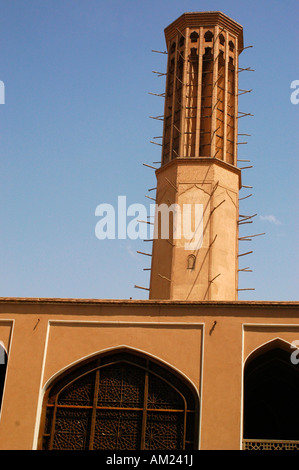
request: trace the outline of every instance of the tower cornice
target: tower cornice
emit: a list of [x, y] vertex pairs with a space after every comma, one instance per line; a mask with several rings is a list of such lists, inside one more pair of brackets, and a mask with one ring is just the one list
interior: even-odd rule
[[243, 27], [238, 23], [223, 13], [219, 11], [211, 11], [209, 12], [190, 12], [182, 14], [182, 15], [168, 26], [164, 30], [166, 42], [172, 38], [177, 34], [178, 30], [181, 31], [187, 27], [191, 28], [201, 26], [209, 27], [218, 25], [228, 30], [238, 38], [239, 50], [242, 51], [243, 47]]
[[238, 175], [239, 177], [239, 187], [240, 189], [242, 184], [241, 179], [241, 169], [220, 159], [209, 157], [182, 157], [184, 158], [177, 157], [167, 163], [156, 170], [156, 176], [162, 172], [166, 169], [172, 166], [183, 165], [196, 165], [200, 166], [210, 164], [208, 165], [214, 164], [226, 169]]

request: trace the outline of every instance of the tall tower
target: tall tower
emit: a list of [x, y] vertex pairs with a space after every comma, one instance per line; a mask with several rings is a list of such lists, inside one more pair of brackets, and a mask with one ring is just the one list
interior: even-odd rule
[[[165, 29], [165, 35], [168, 53], [161, 166], [156, 172], [157, 183], [156, 202], [158, 207], [178, 208], [181, 216], [170, 218], [170, 224], [176, 223], [176, 232], [170, 229], [169, 237], [161, 236], [162, 218], [160, 210], [156, 215], [155, 224], [156, 233], [153, 244], [149, 299], [196, 300], [236, 300], [238, 290], [238, 224], [239, 210], [238, 197], [241, 184], [241, 172], [237, 165], [238, 105], [238, 56], [243, 47], [243, 29], [239, 24], [220, 12], [185, 13]], [[187, 230], [186, 225], [187, 221], [191, 227]], [[190, 233], [195, 235], [191, 240]]]

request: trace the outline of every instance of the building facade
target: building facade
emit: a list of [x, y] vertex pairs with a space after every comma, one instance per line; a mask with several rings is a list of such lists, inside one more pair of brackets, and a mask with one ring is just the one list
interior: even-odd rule
[[[299, 317], [298, 302], [251, 302], [238, 300], [239, 240], [239, 190], [242, 185], [240, 168], [237, 163], [238, 125], [238, 56], [244, 47], [242, 26], [220, 12], [186, 13], [165, 29], [168, 56], [161, 168], [157, 170], [156, 204], [169, 208], [173, 205], [183, 213], [184, 205], [197, 204], [201, 207], [200, 220], [194, 212], [190, 220], [195, 229], [187, 249], [183, 237], [174, 236], [178, 213], [173, 212], [168, 237], [154, 237], [149, 300], [56, 299], [0, 298], [0, 391], [1, 397], [0, 450], [190, 450], [299, 449], [299, 433], [295, 417], [299, 415]], [[156, 229], [161, 230], [162, 217], [158, 214]]]
[[[298, 416], [298, 339], [299, 333], [298, 302], [234, 302], [141, 301], [131, 300], [123, 301], [63, 299], [1, 299], [0, 303], [0, 324], [1, 342], [8, 356], [0, 425], [0, 449], [7, 449], [127, 449], [227, 449], [241, 449], [243, 445], [265, 446], [274, 441], [287, 441], [288, 446], [298, 446], [299, 439], [295, 416]], [[101, 383], [101, 402], [93, 405], [95, 380], [94, 373], [100, 370], [97, 387]], [[88, 433], [93, 419], [94, 435], [92, 439]]]

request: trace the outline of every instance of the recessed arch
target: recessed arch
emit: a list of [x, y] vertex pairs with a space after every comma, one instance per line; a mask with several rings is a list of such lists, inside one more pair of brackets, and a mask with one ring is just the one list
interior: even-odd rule
[[291, 354], [291, 351], [293, 348], [292, 344], [285, 340], [279, 337], [275, 337], [277, 338], [272, 339], [261, 344], [249, 353], [245, 359], [244, 363], [244, 367], [250, 363], [253, 359], [266, 352], [272, 349], [274, 349], [278, 348], [288, 352]]
[[299, 440], [299, 430], [294, 416], [299, 416], [299, 405], [298, 401], [299, 387], [299, 365], [292, 362], [291, 357], [291, 353], [295, 348], [291, 349], [291, 344], [279, 338], [275, 338], [256, 349], [247, 357], [244, 367], [244, 424], [243, 435], [244, 439], [267, 440]]
[[170, 53], [174, 53], [176, 48], [176, 42], [172, 42], [170, 50]]
[[108, 355], [113, 353], [130, 352], [137, 355], [147, 357], [151, 360], [160, 364], [171, 371], [173, 374], [177, 375], [183, 379], [190, 388], [194, 390], [196, 395], [198, 395], [198, 392], [194, 383], [180, 370], [176, 368], [171, 364], [167, 362], [159, 357], [147, 351], [134, 347], [130, 346], [126, 344], [119, 344], [119, 345], [106, 348], [95, 352], [79, 359], [78, 359], [64, 367], [47, 379], [43, 387], [42, 393], [44, 394], [58, 380], [61, 376], [70, 372], [78, 366], [82, 364], [90, 361], [100, 356]]
[[226, 44], [225, 43], [225, 38], [223, 34], [221, 33], [219, 36], [219, 43], [222, 45]]
[[207, 30], [209, 31], [206, 31], [205, 35], [204, 33], [205, 42], [212, 42], [214, 36], [212, 32], [213, 31]]
[[187, 268], [188, 270], [192, 270], [192, 272], [195, 268], [196, 260], [196, 256], [193, 254], [192, 254], [187, 257]]
[[199, 36], [198, 32], [194, 31], [190, 34], [190, 36], [191, 42], [194, 43], [198, 41]]
[[157, 450], [184, 450], [196, 448], [198, 423], [199, 400], [195, 388], [181, 375], [163, 363], [147, 355], [129, 349], [122, 348], [111, 350], [82, 361], [56, 377], [46, 391], [41, 422], [39, 448], [69, 450], [75, 449], [124, 450], [152, 449]]

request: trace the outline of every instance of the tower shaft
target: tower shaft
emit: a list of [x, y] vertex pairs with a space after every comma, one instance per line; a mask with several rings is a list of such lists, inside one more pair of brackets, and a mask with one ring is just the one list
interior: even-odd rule
[[219, 12], [185, 13], [165, 29], [165, 35], [168, 53], [161, 166], [156, 172], [157, 182], [156, 203], [158, 207], [168, 207], [170, 214], [174, 208], [176, 216], [170, 218], [169, 236], [161, 236], [161, 225], [168, 215], [160, 210], [156, 216], [151, 269], [150, 298], [155, 299], [194, 300], [233, 300], [237, 299], [238, 265], [238, 194], [241, 183], [240, 171], [237, 167], [238, 101], [238, 55], [243, 46], [242, 26]]

